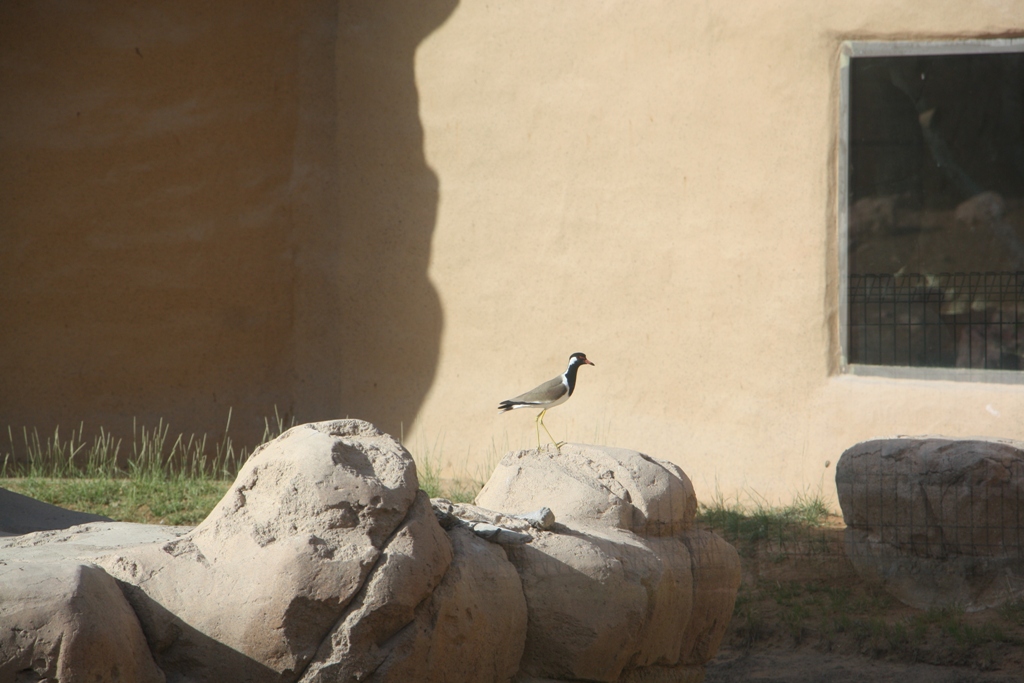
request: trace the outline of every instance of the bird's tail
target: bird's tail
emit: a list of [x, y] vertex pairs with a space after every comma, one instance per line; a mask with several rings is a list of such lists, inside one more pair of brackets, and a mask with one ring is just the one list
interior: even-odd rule
[[505, 400], [500, 403], [498, 409], [503, 412], [509, 411], [519, 406], [520, 404], [515, 403], [509, 400]]

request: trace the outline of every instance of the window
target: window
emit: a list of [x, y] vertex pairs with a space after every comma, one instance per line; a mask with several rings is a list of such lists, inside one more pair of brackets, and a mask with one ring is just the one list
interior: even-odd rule
[[947, 43], [847, 42], [842, 53], [841, 137], [839, 167], [840, 321], [844, 371], [860, 374], [1024, 382], [1024, 40], [996, 40]]

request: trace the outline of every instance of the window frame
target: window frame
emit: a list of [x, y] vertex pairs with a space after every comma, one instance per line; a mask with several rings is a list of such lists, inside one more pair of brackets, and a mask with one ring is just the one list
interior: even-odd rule
[[849, 277], [848, 262], [849, 234], [848, 230], [849, 188], [848, 184], [850, 123], [850, 59], [866, 57], [933, 56], [1024, 52], [1024, 37], [925, 41], [896, 40], [890, 41], [862, 40], [848, 40], [841, 43], [839, 59], [839, 84], [837, 178], [838, 282], [838, 311], [840, 356], [839, 374], [880, 378], [940, 381], [962, 381], [1013, 384], [1024, 384], [1024, 370], [997, 370], [989, 369], [853, 364], [848, 361], [849, 339]]

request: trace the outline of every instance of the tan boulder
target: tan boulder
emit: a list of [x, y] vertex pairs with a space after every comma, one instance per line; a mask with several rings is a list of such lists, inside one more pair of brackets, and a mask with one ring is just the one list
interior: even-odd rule
[[480, 507], [520, 514], [547, 505], [561, 522], [581, 521], [587, 523], [600, 522], [644, 536], [673, 535], [692, 527], [697, 505], [691, 481], [675, 464], [626, 449], [567, 444], [559, 452], [552, 449], [519, 451], [508, 454], [501, 460], [475, 501]]
[[520, 666], [527, 632], [527, 606], [519, 576], [501, 546], [481, 539], [467, 529], [455, 528], [448, 532], [454, 551], [453, 561], [443, 580], [428, 600], [417, 607], [415, 619], [390, 643], [388, 656], [371, 679], [377, 683], [504, 683], [510, 681]]
[[630, 450], [566, 444], [561, 456], [552, 451], [523, 451], [507, 454], [475, 501], [478, 506], [515, 513], [549, 506], [558, 520], [551, 532], [533, 530], [533, 543], [505, 548], [521, 577], [529, 611], [526, 646], [517, 682], [582, 679], [596, 681], [700, 680], [704, 663], [713, 657], [728, 625], [740, 579], [739, 559], [734, 549], [718, 537], [692, 528], [696, 505], [691, 483], [678, 468]]
[[730, 622], [741, 578], [741, 568], [738, 552], [720, 536], [704, 530], [693, 529], [681, 534], [680, 539], [688, 550], [690, 555], [694, 598], [690, 619], [684, 632], [679, 637], [681, 642], [680, 663], [689, 666], [702, 666], [715, 657]]
[[94, 562], [108, 555], [133, 547], [174, 541], [190, 531], [191, 527], [157, 525], [119, 522], [93, 522], [60, 529], [54, 529], [4, 537], [0, 537], [0, 562], [36, 562], [48, 564]]
[[[0, 591], [0, 615], [28, 625], [0, 645], [0, 672], [41, 671], [87, 671], [97, 681], [117, 680], [117, 671], [91, 668], [90, 652], [132, 673], [130, 680], [187, 681], [352, 681], [450, 683], [574, 680], [619, 682], [698, 681], [724, 635], [739, 582], [738, 557], [720, 538], [692, 527], [695, 502], [689, 481], [677, 467], [628, 450], [567, 445], [564, 460], [540, 451], [509, 454], [481, 495], [483, 506], [431, 501], [418, 488], [412, 459], [397, 442], [364, 422], [346, 420], [295, 427], [253, 455], [220, 505], [194, 530], [107, 523], [0, 538], [0, 568], [26, 567]], [[32, 601], [42, 591], [34, 578], [62, 576], [52, 604]], [[110, 602], [115, 613], [108, 617], [94, 606]]]
[[677, 539], [659, 539], [657, 551], [634, 534], [610, 527], [576, 525], [559, 533], [540, 533], [531, 544], [508, 548], [509, 556], [521, 576], [530, 618], [521, 670], [526, 675], [556, 679], [579, 679], [616, 682], [627, 667], [647, 665], [663, 659], [675, 663], [679, 658], [679, 638], [685, 629], [692, 610], [692, 581], [689, 552]]
[[378, 670], [389, 655], [391, 639], [414, 619], [416, 607], [429, 598], [448, 570], [452, 561], [452, 548], [447, 536], [437, 523], [427, 495], [421, 491], [408, 517], [386, 546], [377, 565], [366, 584], [324, 641], [303, 674], [302, 681], [363, 680]]
[[[129, 605], [116, 581], [93, 563], [109, 553], [144, 544], [167, 543], [186, 533], [187, 528], [111, 522], [97, 522], [64, 528], [60, 525], [80, 521], [83, 516], [35, 501], [27, 505], [16, 499], [13, 510], [5, 505], [0, 504], [10, 528], [34, 528], [42, 525], [46, 530], [0, 537], [0, 630], [0, 681], [41, 680], [84, 681], [103, 683], [122, 681], [164, 681], [164, 673], [156, 666], [136, 614]], [[34, 509], [43, 513], [40, 519], [30, 517]]]
[[404, 520], [417, 496], [416, 469], [408, 452], [391, 437], [356, 419], [297, 426], [258, 450], [245, 465], [226, 496], [200, 525], [184, 536], [165, 544], [133, 549], [105, 559], [101, 565], [127, 585], [127, 594], [142, 622], [160, 666], [200, 680], [295, 680], [361, 587], [381, 555], [390, 536]]
[[994, 606], [1024, 593], [1024, 538], [1020, 533], [1020, 520], [1024, 518], [1024, 443], [1003, 440], [899, 437], [862, 442], [845, 451], [836, 466], [836, 487], [845, 522], [847, 554], [862, 576], [881, 582], [895, 596], [911, 606], [926, 608], [958, 605], [972, 611]]
[[60, 563], [26, 562], [2, 560], [0, 564], [0, 681], [60, 681], [64, 683], [114, 683], [118, 681], [131, 681], [137, 683], [163, 683], [165, 676], [154, 662], [139, 622], [115, 581], [100, 568], [87, 563], [65, 562]]
[[905, 604], [922, 610], [953, 607], [967, 611], [977, 611], [998, 606], [1024, 595], [1024, 568], [1019, 557], [981, 557], [966, 555], [931, 558], [908, 553], [878, 540], [874, 535], [861, 529], [847, 528], [844, 536], [847, 555], [858, 572], [864, 579], [881, 585], [891, 594]]

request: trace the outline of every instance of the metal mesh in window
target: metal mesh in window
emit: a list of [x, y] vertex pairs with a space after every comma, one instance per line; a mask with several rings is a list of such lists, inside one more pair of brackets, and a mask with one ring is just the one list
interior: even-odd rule
[[1024, 346], [1024, 272], [990, 272], [980, 273], [905, 274], [901, 275], [859, 274], [849, 276], [848, 303], [848, 361], [853, 364], [923, 367], [953, 367], [979, 369], [1016, 370], [1024, 368], [1021, 358]]

